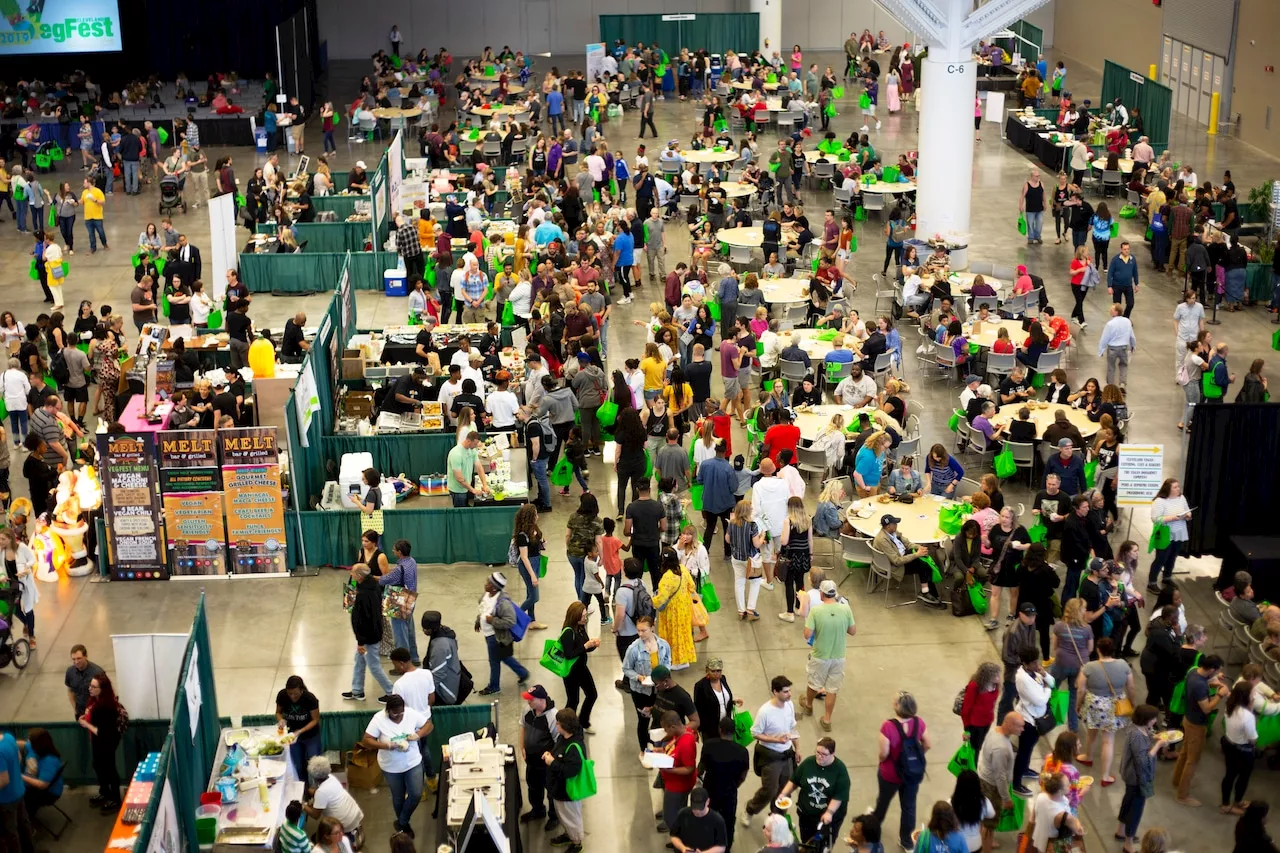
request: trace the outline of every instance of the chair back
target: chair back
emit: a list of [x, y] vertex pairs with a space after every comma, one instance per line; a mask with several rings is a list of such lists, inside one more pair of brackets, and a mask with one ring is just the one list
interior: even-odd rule
[[852, 202], [853, 194], [852, 190], [845, 191], [843, 188], [836, 186], [833, 193], [835, 201], [843, 206], [847, 206]]
[[784, 380], [793, 381], [802, 381], [808, 373], [809, 369], [803, 362], [779, 358], [780, 375]]
[[813, 176], [816, 178], [824, 178], [831, 179], [834, 175], [834, 164], [829, 161], [819, 161], [813, 165]]
[[828, 469], [825, 451], [806, 447], [797, 447], [797, 467], [800, 471], [808, 473], [817, 473], [825, 476]]
[[992, 352], [988, 352], [987, 357], [987, 373], [990, 375], [1009, 375], [1013, 370], [1016, 364], [1016, 354], [1012, 353], [1006, 354], [999, 354]]
[[872, 545], [872, 540], [846, 534], [841, 534], [840, 539], [842, 554], [842, 558], [847, 561], [871, 565], [874, 561], [876, 553]]
[[917, 433], [913, 438], [901, 440], [898, 446], [893, 452], [895, 458], [900, 460], [906, 456], [910, 456], [916, 459], [918, 464], [921, 439]]
[[1005, 447], [1009, 448], [1018, 467], [1031, 467], [1034, 463], [1034, 444], [1027, 442], [1023, 442], [1005, 441]]
[[[958, 501], [974, 494], [981, 490], [981, 486], [978, 481], [967, 478], [962, 478], [957, 483], [953, 499]], [[983, 439], [982, 434], [970, 429], [969, 433], [971, 440], [975, 435], [980, 442]]]
[[869, 211], [882, 211], [885, 207], [885, 202], [883, 194], [877, 193], [863, 193], [862, 198], [862, 203], [864, 208]]
[[825, 379], [828, 385], [832, 385], [837, 384], [845, 378], [851, 375], [851, 371], [853, 366], [853, 362], [824, 362], [825, 372]]

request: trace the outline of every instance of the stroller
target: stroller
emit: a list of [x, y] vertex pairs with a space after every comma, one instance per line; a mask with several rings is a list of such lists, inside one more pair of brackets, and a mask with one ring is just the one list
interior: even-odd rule
[[184, 214], [188, 211], [188, 206], [182, 194], [180, 181], [178, 177], [173, 175], [164, 175], [159, 182], [159, 189], [160, 193], [158, 205], [159, 214], [163, 216], [170, 213], [180, 206]]
[[11, 661], [18, 670], [24, 670], [30, 661], [31, 651], [28, 640], [24, 638], [15, 639], [13, 635], [13, 624], [18, 621], [18, 613], [22, 590], [21, 582], [15, 580], [0, 588], [0, 668], [5, 668]]

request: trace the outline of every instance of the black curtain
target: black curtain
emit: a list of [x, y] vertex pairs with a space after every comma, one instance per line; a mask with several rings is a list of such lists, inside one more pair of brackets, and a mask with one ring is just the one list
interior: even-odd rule
[[1280, 501], [1280, 403], [1233, 404], [1202, 404], [1196, 407], [1188, 450], [1187, 471], [1183, 486], [1189, 505], [1196, 509], [1190, 529], [1189, 552], [1195, 555], [1209, 554], [1221, 557], [1231, 552], [1230, 536], [1280, 536], [1275, 509]]

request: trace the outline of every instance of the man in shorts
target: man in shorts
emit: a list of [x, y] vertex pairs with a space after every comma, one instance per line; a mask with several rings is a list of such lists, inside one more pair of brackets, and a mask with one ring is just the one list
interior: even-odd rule
[[88, 401], [87, 374], [90, 368], [88, 357], [68, 339], [68, 346], [61, 350], [70, 375], [64, 390], [68, 413], [81, 428], [85, 428], [85, 419]]
[[736, 408], [739, 418], [745, 421], [745, 414], [738, 402], [741, 395], [741, 389], [739, 383], [739, 370], [740, 354], [737, 346], [733, 339], [725, 337], [720, 346], [721, 369], [724, 389], [721, 407], [725, 414], [732, 418]]
[[804, 636], [812, 646], [807, 665], [806, 696], [800, 703], [802, 710], [812, 715], [814, 698], [825, 692], [824, 713], [819, 722], [824, 731], [831, 731], [831, 720], [838, 693], [843, 683], [846, 651], [846, 636], [856, 635], [856, 623], [847, 602], [838, 600], [838, 590], [834, 581], [828, 579], [820, 583], [821, 604], [811, 609], [805, 620]]

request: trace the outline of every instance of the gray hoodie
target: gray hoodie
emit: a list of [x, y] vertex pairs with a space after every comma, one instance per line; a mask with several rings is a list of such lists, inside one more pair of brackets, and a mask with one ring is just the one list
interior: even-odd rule
[[537, 417], [547, 416], [551, 424], [572, 423], [574, 419], [574, 413], [579, 405], [578, 399], [571, 387], [563, 386], [554, 390], [546, 392], [538, 404]]

